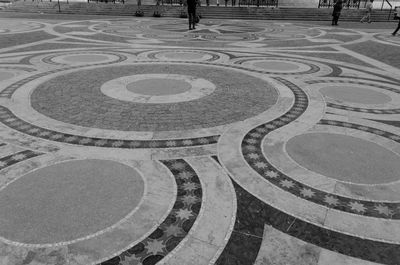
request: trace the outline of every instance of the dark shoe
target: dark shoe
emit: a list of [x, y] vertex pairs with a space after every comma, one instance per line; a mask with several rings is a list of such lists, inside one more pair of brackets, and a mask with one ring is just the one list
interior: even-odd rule
[[393, 36], [395, 36], [395, 33], [390, 34]]
[[192, 30], [191, 26], [190, 28], [189, 26], [189, 30]]

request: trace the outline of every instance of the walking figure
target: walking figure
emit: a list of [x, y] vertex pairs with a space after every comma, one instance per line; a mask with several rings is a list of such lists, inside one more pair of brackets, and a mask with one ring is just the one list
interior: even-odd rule
[[195, 0], [187, 0], [188, 15], [189, 23], [189, 30], [195, 29], [196, 9], [197, 1]]
[[399, 21], [397, 27], [393, 33], [392, 34], [394, 37], [399, 30], [400, 28], [400, 6], [398, 7], [396, 7], [395, 10], [395, 14], [394, 19], [397, 19]]
[[338, 25], [338, 21], [340, 16], [343, 5], [343, 4], [342, 0], [337, 0], [334, 5], [332, 16], [332, 25]]
[[375, 0], [369, 0], [369, 1], [366, 6], [366, 13], [362, 18], [360, 21], [362, 24], [366, 19], [368, 23], [371, 23], [371, 17], [373, 6], [373, 1]]

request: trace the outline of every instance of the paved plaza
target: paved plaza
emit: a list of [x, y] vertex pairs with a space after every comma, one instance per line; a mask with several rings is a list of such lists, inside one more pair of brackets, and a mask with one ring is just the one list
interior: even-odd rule
[[391, 36], [395, 23], [344, 23], [334, 28], [327, 22], [263, 21], [202, 19], [195, 30], [188, 31], [187, 19], [54, 15], [0, 13], [0, 265], [144, 265], [157, 264], [180, 265], [346, 265], [400, 264], [400, 36]]

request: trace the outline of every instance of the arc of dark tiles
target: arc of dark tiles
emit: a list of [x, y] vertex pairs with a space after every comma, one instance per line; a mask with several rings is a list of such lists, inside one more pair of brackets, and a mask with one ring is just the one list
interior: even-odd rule
[[327, 107], [338, 109], [346, 110], [351, 111], [366, 113], [375, 114], [400, 114], [400, 108], [398, 109], [374, 109], [364, 108], [352, 107], [338, 104], [332, 103], [327, 103]]
[[[388, 219], [400, 219], [400, 203], [396, 202], [386, 202], [363, 200], [358, 200], [322, 191], [309, 186], [297, 181], [280, 171], [270, 163], [268, 161], [263, 154], [261, 146], [263, 138], [269, 133], [295, 120], [303, 114], [308, 105], [308, 99], [305, 93], [298, 87], [294, 84], [280, 77], [274, 78], [284, 84], [292, 90], [295, 96], [295, 101], [291, 109], [280, 117], [251, 129], [242, 140], [241, 148], [244, 158], [248, 165], [262, 177], [274, 185], [298, 197], [308, 201], [322, 205], [329, 208], [354, 214], [372, 217]], [[379, 130], [373, 130], [378, 133]], [[392, 137], [399, 137], [394, 135]]]
[[[162, 223], [146, 238], [137, 244], [108, 260], [100, 263], [97, 265], [114, 265], [135, 264], [152, 265], [157, 263], [167, 255], [186, 237], [197, 218], [201, 208], [202, 200], [202, 188], [199, 178], [193, 168], [183, 159], [178, 159], [174, 160], [167, 160], [159, 161], [169, 169], [175, 178], [177, 186], [177, 196], [172, 210]], [[156, 245], [158, 250], [154, 253], [151, 246]], [[187, 184], [191, 184], [190, 189], [186, 189]]]
[[[56, 69], [50, 71], [44, 72], [25, 78], [14, 83], [10, 85], [4, 89], [0, 92], [0, 97], [7, 98], [11, 98], [11, 97], [16, 90], [22, 86], [38, 78], [46, 76], [50, 74], [52, 74], [68, 70], [77, 69], [84, 67], [90, 66], [103, 65], [107, 65], [114, 64], [127, 60], [126, 56], [114, 53], [108, 53], [118, 57], [118, 60], [113, 61], [104, 63], [91, 64], [79, 65]], [[77, 53], [66, 53], [72, 55]], [[59, 56], [64, 54], [58, 54], [54, 56]]]
[[400, 121], [398, 120], [381, 120], [369, 119], [376, 122], [378, 122], [389, 125], [393, 126], [398, 127], [400, 128]]
[[0, 122], [13, 129], [22, 133], [47, 140], [76, 145], [87, 146], [91, 146], [109, 148], [138, 149], [145, 148], [178, 148], [208, 145], [217, 143], [220, 136], [216, 135], [192, 138], [175, 139], [159, 140], [155, 139], [151, 140], [135, 140], [113, 139], [91, 137], [69, 134], [43, 128], [24, 121], [16, 116], [7, 108], [3, 106], [0, 106]]
[[[29, 159], [38, 156], [43, 155], [43, 153], [37, 152], [30, 150], [22, 150], [24, 151], [17, 152], [0, 158], [0, 170], [2, 170], [8, 167], [18, 163]], [[4, 145], [3, 143], [1, 146]]]
[[[236, 192], [237, 202], [237, 218], [235, 222], [234, 231], [225, 248], [217, 261], [216, 265], [249, 265], [253, 264], [257, 257], [262, 241], [260, 237], [266, 224], [286, 234], [325, 249], [343, 254], [349, 256], [382, 264], [395, 265], [400, 264], [400, 245], [375, 241], [345, 234], [327, 229], [298, 219], [263, 202], [245, 190], [232, 180]], [[247, 251], [247, 246], [254, 247], [253, 251]]]

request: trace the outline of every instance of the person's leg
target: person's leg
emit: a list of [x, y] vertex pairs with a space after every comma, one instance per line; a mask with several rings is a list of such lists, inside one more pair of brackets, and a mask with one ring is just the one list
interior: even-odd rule
[[193, 10], [192, 13], [191, 25], [192, 27], [190, 28], [195, 29], [196, 21], [196, 10]]
[[398, 32], [400, 28], [400, 19], [398, 25], [396, 29], [392, 34], [393, 36], [396, 35], [397, 31]]
[[369, 11], [367, 14], [367, 18], [366, 18], [368, 23], [371, 23], [371, 14]]
[[336, 18], [335, 19], [335, 25], [338, 25], [338, 21], [340, 16], [340, 14], [337, 14]]
[[188, 12], [189, 27], [189, 31], [190, 30], [192, 29], [192, 25], [194, 20], [193, 13], [192, 12]]

